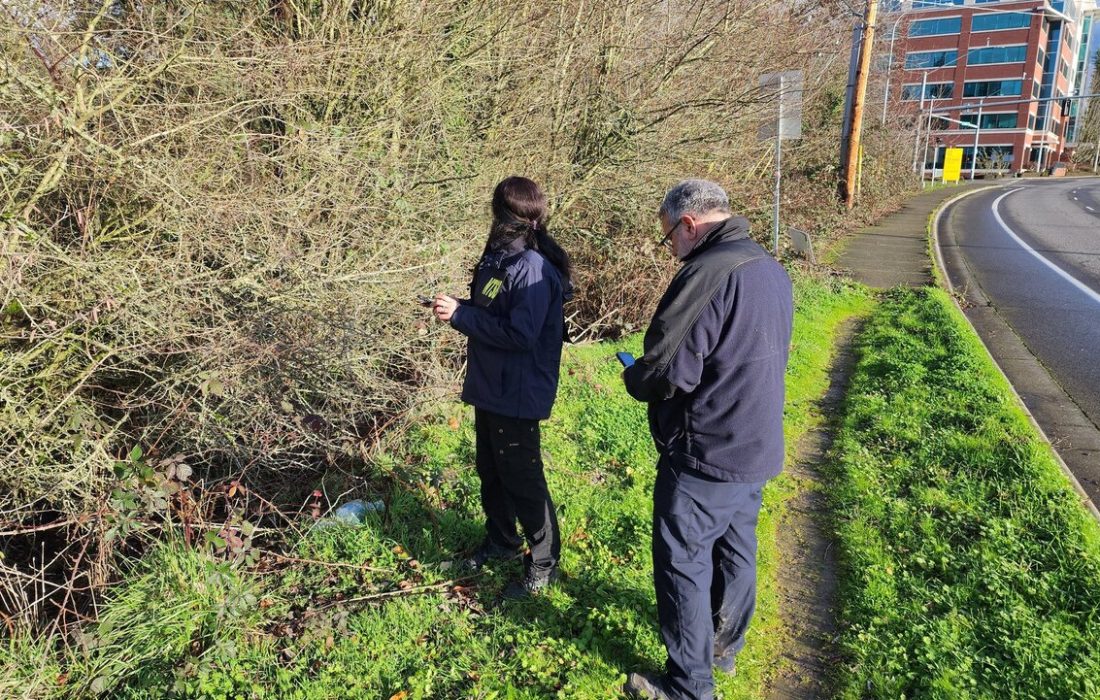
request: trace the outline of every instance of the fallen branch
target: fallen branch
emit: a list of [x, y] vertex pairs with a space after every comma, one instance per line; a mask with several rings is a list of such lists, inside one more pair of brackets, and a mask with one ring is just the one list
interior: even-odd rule
[[368, 571], [383, 573], [395, 573], [396, 570], [369, 566], [364, 564], [355, 564], [340, 562], [329, 562], [318, 560], [294, 557], [273, 552], [269, 550], [257, 549], [260, 553], [288, 562], [322, 566], [334, 568], [347, 568]]
[[81, 516], [64, 520], [31, 527], [0, 531], [0, 536], [5, 537], [18, 536], [65, 527], [70, 525], [79, 524], [85, 524], [89, 522], [94, 518], [99, 516]]
[[442, 583], [395, 590], [331, 602], [316, 609], [318, 612], [343, 604], [347, 604], [399, 597], [406, 595], [417, 595], [445, 589], [480, 576], [480, 573], [471, 576], [447, 581]]

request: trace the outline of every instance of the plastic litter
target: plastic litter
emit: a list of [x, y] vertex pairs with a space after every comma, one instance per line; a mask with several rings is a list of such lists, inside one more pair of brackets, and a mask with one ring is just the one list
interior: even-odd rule
[[364, 523], [368, 514], [374, 512], [382, 512], [386, 509], [384, 502], [380, 500], [367, 502], [357, 499], [341, 505], [334, 511], [332, 517], [324, 519], [318, 522], [315, 527], [322, 528], [329, 527], [336, 524], [355, 525], [360, 525]]
[[339, 521], [350, 524], [359, 524], [363, 523], [368, 513], [384, 511], [386, 505], [381, 501], [376, 501], [366, 502], [357, 499], [346, 503], [337, 508], [334, 513], [334, 518]]

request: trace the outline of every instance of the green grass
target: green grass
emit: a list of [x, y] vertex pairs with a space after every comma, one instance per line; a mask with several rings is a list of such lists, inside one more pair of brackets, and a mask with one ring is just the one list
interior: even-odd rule
[[[392, 479], [385, 514], [372, 514], [365, 526], [315, 530], [297, 545], [300, 558], [370, 566], [370, 570], [309, 565], [262, 573], [229, 568], [176, 544], [163, 545], [128, 576], [101, 613], [101, 621], [62, 664], [69, 675], [66, 684], [35, 696], [68, 695], [104, 690], [119, 698], [187, 697], [220, 698], [600, 698], [615, 697], [629, 670], [658, 670], [663, 663], [651, 580], [650, 519], [656, 455], [648, 432], [644, 406], [630, 399], [622, 389], [615, 349], [640, 350], [640, 336], [618, 344], [569, 348], [558, 403], [544, 430], [548, 478], [560, 512], [565, 579], [555, 590], [529, 601], [499, 604], [499, 590], [520, 571], [517, 563], [502, 565], [454, 588], [355, 603], [350, 598], [446, 582], [455, 573], [448, 564], [453, 552], [471, 548], [482, 535], [470, 409], [457, 404], [438, 405], [421, 418], [403, 450], [382, 465]], [[827, 386], [827, 366], [837, 325], [871, 305], [866, 292], [836, 280], [797, 279], [796, 324], [789, 374], [786, 431], [790, 446], [817, 421], [816, 402]], [[759, 530], [761, 581], [758, 612], [735, 678], [719, 681], [725, 698], [760, 698], [769, 675], [776, 672], [785, 635], [777, 607], [777, 526], [786, 500], [800, 485], [783, 476], [768, 487]], [[34, 656], [29, 647], [0, 657], [0, 669]]]
[[1045, 443], [1033, 429], [967, 323], [942, 291], [892, 292], [875, 313], [857, 344], [861, 357], [852, 380], [843, 425], [836, 442], [832, 492], [844, 562], [843, 591], [844, 648], [849, 660], [842, 673], [842, 697], [1008, 698], [1100, 698], [1100, 528], [1079, 503]]

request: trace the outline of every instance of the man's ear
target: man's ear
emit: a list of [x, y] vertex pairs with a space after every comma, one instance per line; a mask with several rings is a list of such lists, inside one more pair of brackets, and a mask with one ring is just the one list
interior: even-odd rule
[[685, 214], [680, 218], [684, 229], [690, 239], [694, 240], [698, 233], [698, 223], [692, 216]]

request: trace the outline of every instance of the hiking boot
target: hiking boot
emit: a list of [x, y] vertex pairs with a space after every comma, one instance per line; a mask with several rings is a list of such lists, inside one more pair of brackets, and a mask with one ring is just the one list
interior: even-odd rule
[[514, 581], [505, 588], [502, 595], [507, 599], [520, 599], [536, 593], [546, 588], [557, 581], [561, 577], [556, 566], [546, 570], [533, 570], [529, 568], [521, 580]]
[[512, 549], [498, 545], [485, 539], [465, 561], [466, 566], [474, 571], [478, 571], [489, 562], [495, 560], [505, 561], [517, 558], [522, 554], [518, 549]]
[[665, 692], [660, 678], [653, 674], [631, 673], [622, 691], [630, 698], [641, 698], [649, 700], [671, 700], [671, 696]]

